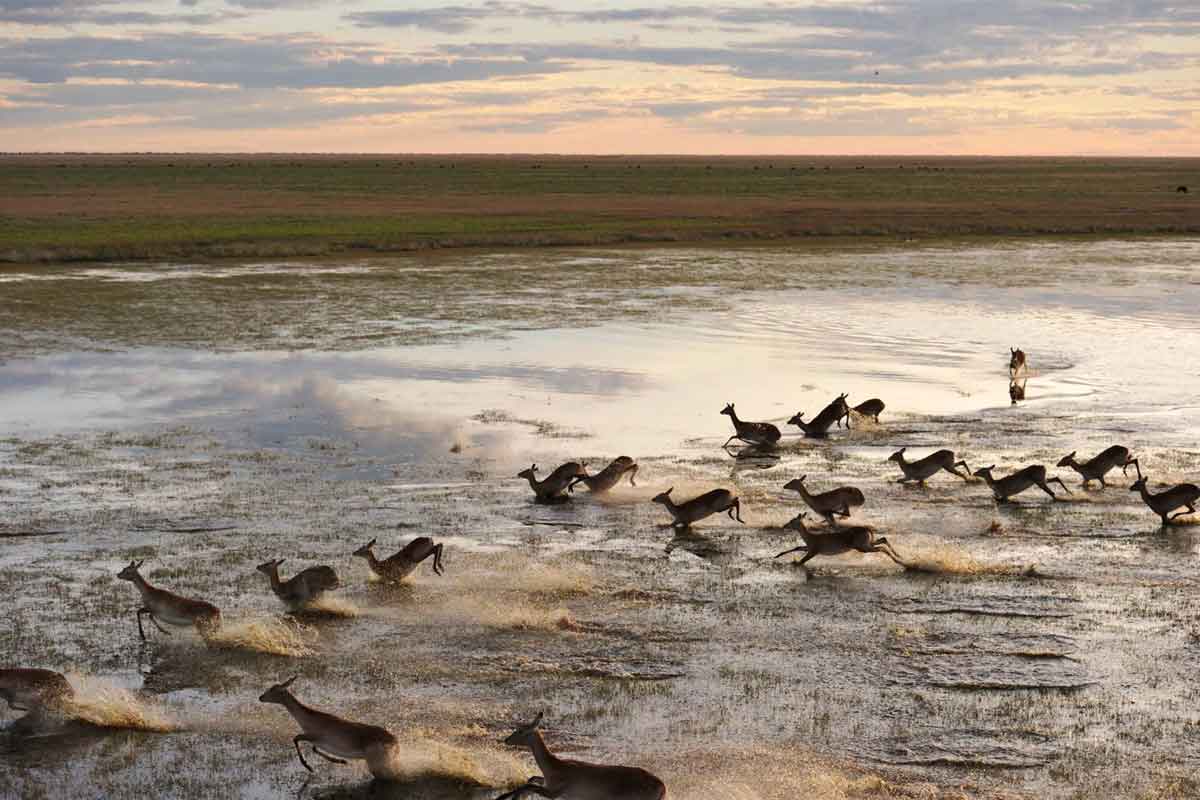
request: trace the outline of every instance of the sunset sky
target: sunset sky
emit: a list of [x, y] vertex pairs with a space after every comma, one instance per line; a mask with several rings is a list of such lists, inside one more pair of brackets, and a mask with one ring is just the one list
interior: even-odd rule
[[1200, 2], [1192, 0], [1079, 0], [1075, 2], [930, 0], [826, 0], [814, 3], [747, 1], [718, 3], [461, 0], [446, 4], [389, 0], [150, 0], [0, 0], [0, 150], [705, 153], [812, 153], [1200, 155]]

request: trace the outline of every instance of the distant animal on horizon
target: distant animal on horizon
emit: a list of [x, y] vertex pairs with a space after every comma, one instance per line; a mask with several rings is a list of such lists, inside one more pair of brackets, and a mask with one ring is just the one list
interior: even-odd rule
[[775, 425], [765, 422], [759, 422], [745, 421], [738, 418], [733, 403], [727, 403], [720, 413], [730, 417], [736, 433], [724, 443], [723, 447], [727, 447], [733, 440], [739, 440], [750, 445], [771, 446], [777, 443], [781, 437], [781, 432]]
[[651, 501], [663, 505], [673, 517], [672, 527], [678, 531], [687, 529], [693, 523], [720, 512], [726, 512], [730, 518], [744, 524], [740, 516], [740, 503], [737, 497], [726, 489], [715, 489], [679, 504], [674, 503], [670, 496], [673, 487], [653, 497]]
[[803, 421], [804, 411], [799, 412], [790, 419], [788, 423], [800, 427], [807, 438], [826, 438], [829, 428], [849, 414], [849, 408], [846, 402], [847, 395], [843, 393], [830, 403], [814, 418], [809, 422]]
[[1176, 189], [1177, 193], [1181, 193], [1185, 194], [1189, 192], [1188, 186], [1184, 185], [1179, 185]]
[[445, 573], [442, 564], [443, 544], [436, 544], [430, 537], [416, 537], [396, 553], [382, 561], [376, 558], [373, 549], [377, 542], [374, 538], [351, 555], [366, 559], [370, 570], [379, 577], [386, 581], [399, 583], [416, 569], [419, 564], [433, 555], [433, 571], [438, 575]]
[[1003, 503], [1009, 502], [1011, 497], [1035, 485], [1041, 489], [1053, 499], [1058, 499], [1047, 483], [1057, 482], [1066, 493], [1071, 492], [1060, 479], [1056, 477], [1047, 479], [1045, 466], [1034, 464], [999, 479], [995, 479], [992, 474], [995, 464], [978, 470], [973, 475], [983, 478], [993, 492], [996, 501]]
[[[1142, 476], [1130, 487], [1130, 491], [1138, 492], [1146, 505], [1160, 517], [1164, 526], [1181, 516], [1196, 513], [1195, 503], [1200, 499], [1200, 488], [1193, 484], [1185, 483], [1179, 484], [1157, 494], [1150, 493], [1147, 488], [1147, 477]], [[1178, 513], [1173, 516], [1169, 516], [1170, 512], [1183, 506], [1186, 510]]]
[[1025, 352], [1020, 349], [1010, 347], [1010, 363], [1009, 365], [1010, 379], [1015, 377], [1026, 369], [1027, 359]]
[[516, 477], [526, 479], [535, 494], [535, 502], [542, 504], [552, 504], [566, 502], [568, 498], [564, 493], [576, 478], [585, 477], [587, 473], [579, 462], [567, 462], [558, 467], [543, 479], [538, 480], [536, 476], [538, 469], [535, 463], [530, 468], [520, 472]]
[[187, 598], [153, 586], [141, 576], [139, 571], [144, 561], [132, 561], [117, 574], [118, 579], [131, 581], [141, 594], [143, 605], [137, 611], [137, 620], [140, 639], [146, 640], [142, 620], [142, 616], [149, 616], [151, 622], [164, 634], [171, 635], [160, 623], [165, 623], [179, 627], [194, 627], [201, 637], [207, 639], [221, 627], [221, 616], [218, 607], [204, 601]]
[[1137, 474], [1141, 478], [1140, 467], [1137, 459], [1132, 457], [1128, 448], [1118, 445], [1113, 445], [1085, 463], [1079, 463], [1076, 459], [1076, 451], [1073, 451], [1058, 462], [1056, 466], [1073, 468], [1083, 479], [1082, 484], [1085, 488], [1091, 480], [1098, 480], [1103, 487], [1108, 485], [1105, 480], [1105, 475], [1115, 467], [1122, 467], [1123, 474], [1127, 474], [1127, 467], [1132, 464], [1137, 470]]
[[279, 559], [265, 562], [257, 566], [257, 570], [267, 575], [272, 591], [289, 610], [294, 611], [317, 599], [327, 591], [339, 587], [339, 581], [335, 571], [331, 567], [323, 565], [308, 567], [287, 580], [280, 580], [278, 568], [286, 559]]
[[576, 760], [559, 758], [550, 751], [539, 730], [544, 715], [540, 712], [533, 722], [519, 727], [502, 741], [505, 745], [529, 748], [541, 773], [516, 789], [499, 796], [494, 800], [517, 800], [527, 794], [551, 798], [579, 798], [583, 800], [665, 800], [667, 788], [661, 780], [644, 769], [626, 766], [597, 764]]
[[575, 477], [568, 486], [568, 492], [573, 493], [575, 485], [582, 483], [587, 486], [590, 492], [594, 494], [606, 492], [613, 488], [624, 475], [628, 474], [630, 485], [636, 487], [635, 476], [638, 470], [638, 465], [629, 456], [620, 456], [614, 460], [600, 472], [593, 476], [583, 475]]

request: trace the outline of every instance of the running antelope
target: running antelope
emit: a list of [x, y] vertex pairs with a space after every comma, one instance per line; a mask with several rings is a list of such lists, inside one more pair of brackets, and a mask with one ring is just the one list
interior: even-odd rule
[[798, 531], [804, 541], [803, 545], [779, 553], [774, 559], [802, 550], [807, 551], [796, 566], [802, 566], [808, 561], [818, 555], [832, 556], [842, 554], [852, 550], [864, 553], [882, 552], [898, 564], [907, 567], [904, 561], [898, 556], [884, 537], [876, 538], [874, 530], [866, 526], [853, 526], [841, 528], [835, 528], [823, 533], [810, 531], [803, 522], [808, 512], [801, 512], [797, 517], [785, 524], [785, 528]]
[[886, 407], [883, 401], [877, 398], [873, 398], [859, 404], [848, 410], [844, 417], [848, 429], [850, 425], [850, 410], [862, 417], [872, 417], [877, 424], [879, 421], [879, 416]]
[[1010, 347], [1010, 365], [1009, 363], [1010, 378], [1014, 378], [1025, 370], [1027, 365], [1026, 356], [1023, 350]]
[[64, 702], [73, 698], [74, 690], [60, 673], [44, 669], [10, 668], [0, 670], [0, 699], [5, 700], [10, 708], [14, 710], [34, 713], [44, 710], [60, 710]]
[[347, 759], [366, 759], [374, 775], [376, 765], [384, 763], [397, 743], [396, 737], [384, 728], [350, 721], [309, 707], [298, 701], [289, 689], [297, 678], [293, 677], [283, 683], [272, 686], [258, 698], [263, 703], [276, 703], [282, 705], [300, 726], [302, 733], [293, 738], [295, 749], [301, 763], [310, 772], [314, 771], [304, 757], [300, 747], [301, 742], [311, 742], [314, 753], [334, 763], [345, 764]]
[[381, 561], [375, 556], [373, 549], [376, 544], [376, 538], [354, 552], [353, 556], [365, 558], [371, 571], [385, 581], [400, 582], [416, 569], [418, 565], [432, 555], [434, 559], [433, 570], [438, 576], [444, 573], [442, 564], [443, 544], [435, 544], [430, 537], [418, 537], [406, 544], [400, 551]]
[[331, 567], [322, 565], [307, 568], [285, 581], [280, 579], [278, 569], [285, 559], [277, 559], [259, 565], [255, 568], [268, 576], [272, 591], [289, 610], [296, 610], [315, 600], [325, 592], [339, 587], [339, 581], [335, 572]]
[[750, 445], [763, 445], [770, 446], [775, 444], [781, 439], [781, 432], [775, 425], [765, 422], [752, 422], [739, 419], [732, 403], [728, 403], [720, 413], [730, 417], [736, 433], [726, 441], [723, 447], [727, 447], [731, 441], [739, 440]]
[[540, 712], [532, 723], [520, 727], [502, 741], [507, 745], [529, 748], [542, 774], [541, 780], [534, 778], [516, 789], [500, 796], [495, 800], [516, 800], [528, 793], [550, 798], [568, 797], [583, 800], [664, 800], [667, 788], [660, 779], [643, 769], [634, 767], [596, 764], [575, 760], [563, 759], [554, 755], [543, 740], [539, 728], [544, 715]]
[[1011, 497], [1035, 485], [1039, 487], [1052, 498], [1058, 499], [1047, 484], [1051, 482], [1057, 482], [1067, 493], [1071, 492], [1060, 479], [1056, 477], [1047, 479], [1045, 466], [1039, 465], [1030, 465], [1010, 475], [994, 480], [992, 473], [996, 465], [993, 465], [980, 469], [973, 473], [977, 477], [983, 478], [994, 493], [995, 499], [999, 502], [1008, 502]]
[[799, 412], [789, 420], [789, 424], [796, 425], [802, 429], [806, 437], [815, 438], [823, 438], [827, 436], [828, 430], [832, 425], [848, 415], [849, 409], [845, 399], [847, 395], [842, 394], [828, 405], [811, 421], [806, 423], [803, 419], [804, 412]]
[[559, 466], [545, 478], [539, 481], [536, 477], [537, 467], [535, 463], [528, 469], [518, 473], [517, 477], [526, 479], [535, 493], [535, 502], [542, 503], [555, 503], [562, 502], [567, 499], [563, 492], [568, 489], [574, 479], [586, 476], [586, 472], [579, 462], [568, 462]]
[[573, 492], [575, 484], [584, 483], [593, 494], [606, 492], [613, 488], [625, 474], [629, 474], [629, 482], [631, 486], [636, 486], [634, 478], [638, 470], [638, 466], [630, 457], [622, 456], [614, 460], [600, 472], [592, 476], [585, 474], [578, 476], [572, 480], [568, 487], [568, 492]]
[[[1200, 497], [1200, 488], [1193, 484], [1185, 483], [1177, 485], [1157, 494], [1150, 493], [1147, 488], [1147, 480], [1146, 476], [1142, 476], [1130, 487], [1130, 491], [1137, 491], [1147, 506], [1161, 517], [1164, 526], [1180, 516], [1196, 512], [1195, 504]], [[1187, 509], [1169, 517], [1170, 512], [1182, 506]]]
[[693, 523], [716, 513], [727, 512], [730, 518], [744, 524], [740, 516], [740, 504], [738, 498], [726, 489], [716, 489], [677, 505], [670, 498], [673, 487], [653, 497], [651, 501], [664, 505], [673, 517], [672, 527], [678, 530], [686, 529]]
[[850, 517], [850, 508], [863, 505], [865, 501], [864, 495], [859, 489], [849, 486], [840, 487], [826, 492], [814, 495], [809, 492], [804, 484], [807, 475], [791, 480], [783, 488], [797, 491], [813, 511], [824, 517], [830, 525], [834, 525], [834, 513], [844, 517]]
[[146, 640], [142, 620], [143, 615], [148, 615], [152, 623], [164, 634], [171, 635], [161, 624], [165, 623], [179, 627], [194, 626], [200, 636], [206, 639], [219, 629], [221, 623], [220, 610], [211, 604], [201, 600], [190, 599], [150, 585], [138, 572], [144, 561], [133, 561], [119, 572], [117, 577], [132, 582], [141, 594], [143, 605], [137, 612], [139, 634], [142, 640]]
[[[944, 470], [961, 478], [965, 481], [970, 481], [970, 470], [965, 460], [955, 460], [955, 455], [953, 451], [946, 449], [942, 449], [915, 461], [906, 461], [904, 457], [907, 448], [902, 448], [890, 456], [888, 461], [895, 461], [905, 476], [897, 480], [898, 483], [917, 482], [923, 485], [927, 479], [939, 471]], [[961, 466], [966, 470], [965, 474], [956, 470], [957, 466]]]
[[1122, 467], [1123, 474], [1127, 474], [1127, 467], [1131, 464], [1135, 466], [1140, 477], [1140, 466], [1136, 458], [1132, 457], [1128, 448], [1118, 445], [1113, 445], [1085, 463], [1081, 464], [1076, 460], [1077, 451], [1073, 451], [1058, 462], [1057, 467], [1069, 467], [1073, 469], [1083, 478], [1082, 484], [1085, 488], [1091, 480], [1099, 480], [1102, 486], [1107, 486], [1105, 475], [1115, 467]]

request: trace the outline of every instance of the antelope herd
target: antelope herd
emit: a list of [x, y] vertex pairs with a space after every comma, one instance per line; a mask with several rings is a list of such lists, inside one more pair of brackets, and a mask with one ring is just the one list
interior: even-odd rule
[[[495, 800], [514, 800], [525, 794], [595, 800], [662, 800], [666, 794], [664, 782], [641, 768], [588, 763], [556, 757], [541, 737], [541, 714], [531, 723], [517, 728], [503, 743], [529, 749], [542, 774]], [[397, 737], [384, 728], [355, 722], [306, 706], [290, 692], [295, 677], [266, 689], [259, 701], [281, 705], [302, 729], [292, 742], [303, 768], [313, 771], [300, 746], [309, 743], [313, 753], [334, 763], [363, 759], [377, 776], [398, 745]], [[882, 553], [899, 565], [909, 567], [887, 540], [865, 525], [838, 525], [866, 501], [863, 491], [851, 485], [810, 493], [806, 475], [788, 481], [782, 488], [796, 491], [807, 506], [827, 523], [824, 530], [809, 530], [803, 511], [782, 528], [798, 532], [804, 543], [774, 556], [805, 553], [796, 565], [805, 569], [810, 559], [850, 552]], [[981, 479], [1001, 504], [1034, 485], [1056, 500], [1051, 483], [1071, 492], [1059, 477], [1049, 477], [1044, 465], [1032, 464], [997, 479], [994, 465], [972, 471], [951, 449], [940, 449], [910, 462], [904, 446], [888, 457], [903, 473], [896, 483], [921, 485], [942, 470], [966, 481]], [[140, 573], [143, 561], [132, 561], [116, 575], [134, 585], [142, 602], [136, 613], [139, 636], [145, 641], [144, 616], [163, 634], [171, 635], [166, 626], [194, 630], [207, 642], [221, 629], [221, 613], [217, 606], [151, 585]], [[1167, 525], [1182, 515], [1195, 513], [1200, 487], [1186, 482], [1152, 494], [1138, 462], [1126, 447], [1114, 445], [1081, 464], [1074, 450], [1056, 463], [1078, 473], [1085, 489], [1092, 480], [1107, 488], [1106, 476], [1114, 469], [1134, 466], [1139, 477], [1130, 488]], [[565, 462], [539, 481], [536, 464], [516, 475], [529, 483], [537, 504], [564, 504], [576, 485], [583, 483], [593, 495], [608, 492], [627, 476], [632, 487], [639, 465], [623, 455], [592, 476], [580, 462]], [[13, 709], [37, 714], [60, 709], [74, 696], [70, 683], [60, 674], [46, 669], [0, 669], [0, 696]], [[309, 566], [284, 581], [278, 573], [283, 559], [265, 561], [256, 568], [268, 577], [270, 589], [291, 613], [302, 610], [342, 584], [332, 566]], [[351, 554], [366, 560], [369, 571], [383, 581], [402, 582], [423, 562], [432, 558], [432, 572], [443, 575], [443, 545], [419, 536], [382, 561], [374, 554], [375, 538]], [[740, 498], [722, 487], [676, 503], [670, 487], [651, 498], [666, 509], [676, 534], [686, 534], [693, 524], [719, 512], [742, 524]], [[827, 438], [833, 425], [850, 427], [851, 415], [877, 422], [886, 405], [875, 397], [851, 408], [842, 393], [806, 423], [803, 411], [789, 419], [808, 438]], [[719, 412], [729, 417], [735, 431], [722, 447], [738, 441], [750, 448], [777, 449], [783, 434], [770, 422], [741, 420], [730, 402]], [[1014, 403], [1023, 396], [1028, 366], [1025, 352], [1012, 347], [1009, 366], [1010, 390]]]

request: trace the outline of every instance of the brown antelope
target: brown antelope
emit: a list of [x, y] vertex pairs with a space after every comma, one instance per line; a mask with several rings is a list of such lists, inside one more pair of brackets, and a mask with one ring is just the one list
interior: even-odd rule
[[567, 797], [582, 800], [663, 800], [666, 795], [666, 786], [660, 779], [643, 769], [634, 767], [596, 764], [575, 760], [563, 759], [554, 755], [543, 740], [539, 728], [544, 715], [540, 712], [532, 723], [520, 727], [502, 741], [507, 745], [529, 748], [542, 774], [540, 782], [535, 778], [514, 790], [499, 796], [494, 800], [516, 800], [527, 793], [549, 798]]
[[385, 581], [400, 582], [416, 569], [418, 565], [432, 555], [434, 559], [433, 570], [437, 575], [442, 575], [444, 571], [442, 564], [443, 544], [435, 544], [430, 537], [418, 537], [407, 544], [398, 552], [381, 561], [375, 556], [373, 549], [376, 544], [376, 538], [355, 551], [352, 555], [366, 559], [370, 570]]
[[776, 444], [781, 439], [781, 432], [775, 425], [765, 422], [755, 422], [745, 421], [738, 418], [732, 403], [728, 403], [720, 413], [730, 417], [736, 433], [726, 441], [723, 447], [727, 447], [731, 441], [739, 440], [747, 444], [769, 446]]
[[848, 406], [845, 400], [847, 394], [842, 394], [828, 405], [811, 421], [806, 423], [803, 419], [804, 412], [799, 412], [789, 420], [789, 424], [796, 425], [801, 428], [807, 438], [826, 438], [829, 429], [832, 425], [848, 415]]
[[17, 668], [0, 669], [0, 699], [5, 700], [11, 709], [34, 713], [44, 710], [56, 711], [61, 709], [64, 703], [74, 697], [74, 690], [61, 673], [43, 669]]
[[221, 618], [219, 609], [211, 604], [201, 600], [190, 599], [150, 585], [138, 572], [144, 561], [132, 562], [118, 573], [117, 577], [132, 582], [141, 594], [143, 605], [137, 612], [139, 634], [142, 640], [146, 640], [142, 620], [143, 615], [148, 615], [152, 623], [164, 634], [171, 635], [160, 623], [165, 623], [179, 627], [194, 627], [201, 636], [206, 639], [220, 628]]
[[995, 465], [979, 469], [973, 475], [983, 478], [994, 493], [995, 499], [999, 502], [1008, 502], [1011, 497], [1035, 485], [1041, 489], [1052, 498], [1058, 499], [1047, 483], [1057, 482], [1067, 493], [1071, 492], [1060, 479], [1056, 477], [1047, 479], [1045, 466], [1039, 465], [1031, 465], [1023, 468], [1014, 473], [999, 479], [994, 479], [992, 475]]
[[255, 568], [268, 576], [272, 591], [289, 610], [296, 610], [315, 600], [325, 592], [339, 587], [339, 581], [335, 572], [331, 567], [322, 565], [307, 568], [285, 581], [280, 579], [278, 569], [285, 559], [277, 559], [259, 565]]
[[[1139, 492], [1142, 499], [1149, 508], [1161, 517], [1164, 526], [1179, 517], [1196, 512], [1195, 504], [1200, 497], [1200, 488], [1193, 484], [1187, 483], [1179, 484], [1157, 494], [1151, 494], [1147, 488], [1147, 478], [1143, 475], [1130, 487], [1130, 491]], [[1170, 512], [1181, 507], [1187, 509], [1169, 517]]]
[[1014, 378], [1026, 369], [1027, 362], [1026, 355], [1023, 350], [1010, 347], [1010, 362], [1009, 366], [1010, 378]]
[[1072, 452], [1057, 462], [1057, 467], [1069, 467], [1073, 469], [1083, 478], [1082, 484], [1085, 488], [1091, 480], [1099, 480], [1102, 486], [1107, 486], [1105, 475], [1115, 467], [1122, 467], [1123, 473], [1127, 475], [1127, 467], [1131, 464], [1135, 466], [1140, 477], [1140, 466], [1136, 458], [1132, 457], [1128, 448], [1118, 445], [1114, 445], [1107, 448], [1099, 454], [1081, 465], [1076, 459], [1076, 450]]
[[670, 498], [673, 487], [653, 497], [652, 502], [659, 503], [666, 507], [673, 517], [672, 527], [678, 530], [686, 529], [693, 523], [716, 513], [727, 512], [730, 518], [744, 524], [740, 516], [740, 504], [738, 498], [726, 489], [716, 489], [677, 505]]
[[865, 501], [864, 495], [859, 489], [849, 486], [840, 487], [826, 492], [814, 495], [809, 492], [805, 485], [806, 476], [791, 480], [783, 488], [797, 491], [813, 511], [824, 517], [830, 525], [834, 524], [834, 513], [844, 517], [850, 517], [850, 508], [863, 505]]
[[[907, 448], [902, 448], [890, 456], [887, 460], [896, 462], [903, 473], [903, 477], [896, 480], [899, 484], [913, 481], [924, 484], [927, 479], [939, 471], [944, 470], [961, 478], [965, 481], [970, 481], [970, 470], [965, 460], [955, 460], [955, 455], [953, 451], [946, 449], [942, 449], [915, 461], [906, 461], [904, 457]], [[961, 465], [967, 473], [960, 472], [955, 468]]]
[[850, 410], [862, 417], [872, 417], [877, 424], [879, 421], [879, 416], [886, 407], [883, 401], [877, 398], [873, 398], [857, 405], [847, 411], [844, 418], [848, 429], [850, 425]]
[[555, 503], [564, 502], [567, 498], [564, 493], [575, 478], [586, 476], [586, 472], [579, 462], [568, 462], [559, 466], [545, 478], [539, 481], [536, 477], [537, 467], [534, 463], [529, 469], [521, 471], [516, 477], [527, 479], [535, 494], [535, 502], [542, 503]]
[[808, 561], [818, 555], [832, 556], [843, 554], [852, 550], [864, 553], [882, 552], [898, 564], [907, 567], [904, 561], [898, 556], [884, 537], [876, 538], [874, 530], [866, 526], [853, 526], [841, 528], [834, 528], [826, 532], [813, 532], [806, 527], [804, 522], [807, 512], [801, 512], [797, 517], [785, 524], [785, 528], [798, 531], [804, 541], [804, 545], [784, 551], [775, 556], [776, 559], [801, 550], [807, 551], [796, 566], [802, 566]]
[[592, 476], [584, 474], [573, 479], [568, 487], [568, 492], [573, 492], [575, 484], [584, 483], [593, 494], [606, 492], [613, 488], [625, 474], [629, 474], [629, 482], [631, 486], [637, 486], [634, 479], [639, 467], [630, 457], [622, 456], [614, 460], [600, 472]]
[[382, 727], [354, 722], [308, 707], [295, 698], [289, 688], [297, 678], [293, 677], [283, 683], [272, 686], [259, 697], [260, 702], [281, 704], [301, 727], [302, 733], [292, 739], [301, 764], [310, 772], [314, 771], [304, 757], [300, 747], [301, 742], [311, 742], [314, 753], [334, 763], [345, 764], [347, 759], [367, 759], [369, 767], [374, 763], [386, 762], [387, 756], [397, 743], [396, 736]]

